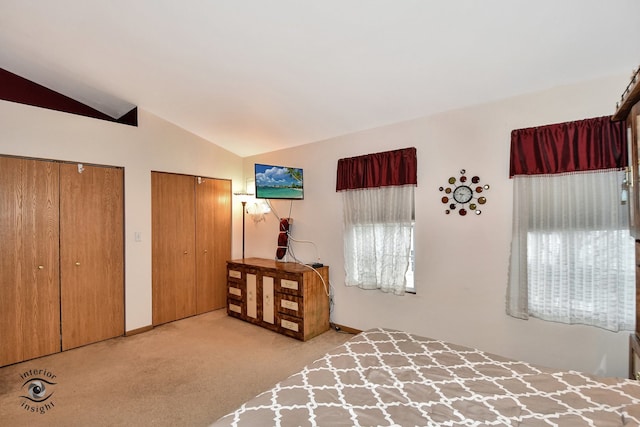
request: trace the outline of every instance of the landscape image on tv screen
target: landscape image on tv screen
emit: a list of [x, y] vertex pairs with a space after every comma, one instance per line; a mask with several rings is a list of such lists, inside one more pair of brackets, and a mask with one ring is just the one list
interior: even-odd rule
[[303, 170], [300, 168], [295, 168], [261, 164], [255, 164], [255, 182], [256, 192], [255, 197], [262, 199], [304, 199], [303, 182]]

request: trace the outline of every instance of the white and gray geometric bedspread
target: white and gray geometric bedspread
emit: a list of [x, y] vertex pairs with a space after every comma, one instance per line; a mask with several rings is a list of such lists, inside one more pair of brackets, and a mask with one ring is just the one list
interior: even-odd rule
[[572, 371], [561, 371], [543, 368], [465, 347], [389, 329], [374, 329], [359, 334], [292, 376], [251, 400], [216, 422], [215, 426], [501, 426], [640, 426], [640, 383], [629, 379], [595, 377]]

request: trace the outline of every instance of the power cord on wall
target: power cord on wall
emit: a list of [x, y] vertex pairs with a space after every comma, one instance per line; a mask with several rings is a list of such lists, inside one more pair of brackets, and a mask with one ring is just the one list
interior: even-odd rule
[[[321, 280], [326, 294], [329, 298], [329, 305], [330, 319], [333, 312], [334, 302], [331, 283], [326, 281], [320, 272], [316, 269], [323, 266], [318, 255], [317, 245], [313, 242], [308, 240], [299, 240], [292, 237], [290, 229], [286, 229], [287, 239], [287, 251], [295, 263], [302, 265], [313, 270]], [[291, 242], [300, 243], [305, 243], [313, 245], [315, 252], [317, 262], [310, 264], [302, 263], [295, 255]], [[265, 200], [269, 206], [270, 210], [278, 220], [279, 224], [282, 220], [271, 204], [269, 199]], [[336, 325], [330, 320], [330, 323], [331, 328], [337, 331], [341, 331], [340, 327]], [[291, 199], [288, 218], [291, 218], [293, 203]]]

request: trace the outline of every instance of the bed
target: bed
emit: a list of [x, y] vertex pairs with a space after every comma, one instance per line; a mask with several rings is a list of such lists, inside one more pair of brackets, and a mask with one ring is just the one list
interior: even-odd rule
[[627, 379], [598, 377], [577, 372], [548, 369], [446, 342], [388, 329], [373, 329], [361, 333], [301, 370], [217, 421], [214, 426], [489, 426], [640, 426], [640, 382]]

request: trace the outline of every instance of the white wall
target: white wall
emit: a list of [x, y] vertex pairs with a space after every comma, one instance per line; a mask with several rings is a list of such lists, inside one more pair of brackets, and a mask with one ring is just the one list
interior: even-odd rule
[[[125, 310], [127, 331], [151, 325], [152, 321], [151, 252], [151, 183], [150, 174], [152, 170], [205, 176], [217, 178], [232, 179], [234, 192], [242, 185], [242, 159], [235, 155], [147, 112], [139, 110], [139, 127], [133, 127], [4, 101], [0, 101], [0, 154], [23, 156], [117, 166], [124, 167], [125, 179]], [[234, 227], [240, 223], [241, 208], [234, 207]], [[234, 253], [239, 253], [237, 241], [239, 234], [234, 228]], [[134, 242], [134, 232], [141, 232], [142, 242]]]
[[[244, 159], [245, 178], [253, 176], [253, 163], [267, 163], [304, 168], [305, 197], [303, 201], [273, 203], [280, 216], [294, 218], [292, 234], [295, 239], [312, 241], [317, 245], [320, 261], [329, 266], [335, 304], [332, 322], [364, 330], [373, 327], [395, 328], [480, 348], [484, 350], [549, 366], [617, 376], [627, 376], [628, 333], [613, 333], [593, 327], [564, 325], [532, 319], [524, 322], [507, 316], [504, 309], [510, 247], [512, 211], [512, 181], [508, 178], [510, 133], [514, 129], [613, 114], [616, 99], [628, 82], [628, 75], [607, 78], [449, 112], [339, 137], [325, 141]], [[342, 215], [341, 197], [335, 191], [337, 159], [399, 148], [417, 146], [418, 160], [418, 186], [416, 192], [416, 279], [417, 295], [396, 296], [344, 287]], [[463, 168], [491, 186], [482, 215], [445, 215], [438, 188]], [[254, 223], [247, 217], [246, 255], [274, 258], [278, 228], [277, 221], [272, 214], [266, 222]], [[309, 244], [295, 244], [295, 255], [304, 262], [316, 261], [315, 248]]]

